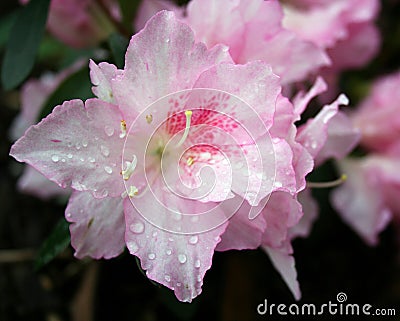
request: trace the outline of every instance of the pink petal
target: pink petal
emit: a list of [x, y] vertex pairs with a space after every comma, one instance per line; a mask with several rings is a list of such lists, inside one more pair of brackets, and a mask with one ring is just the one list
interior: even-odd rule
[[274, 74], [270, 66], [262, 62], [249, 62], [245, 65], [221, 64], [213, 67], [201, 74], [198, 80], [195, 84], [195, 87], [202, 88], [211, 88], [224, 91], [244, 101], [250, 107], [246, 110], [241, 106], [229, 106], [229, 116], [233, 117], [238, 121], [240, 121], [243, 127], [253, 134], [254, 130], [251, 125], [256, 121], [262, 119], [268, 129], [272, 124], [272, 120], [275, 110], [277, 98], [281, 90], [279, 77]]
[[328, 129], [330, 122], [337, 113], [339, 105], [347, 105], [348, 101], [347, 97], [342, 94], [332, 104], [324, 106], [322, 110], [318, 114], [315, 118], [308, 120], [308, 122], [299, 129], [297, 137], [297, 141], [303, 145], [314, 158], [316, 157], [321, 150], [325, 144], [328, 138]]
[[[126, 225], [125, 240], [130, 253], [140, 258], [142, 267], [149, 278], [173, 290], [180, 301], [191, 302], [193, 298], [200, 294], [204, 276], [206, 272], [211, 266], [214, 249], [220, 240], [220, 236], [225, 230], [227, 222], [206, 232], [191, 234], [182, 234], [188, 231], [187, 226], [195, 224], [190, 217], [171, 218], [166, 211], [160, 208], [153, 219], [157, 220], [157, 227], [142, 217], [143, 207], [139, 212], [126, 198], [124, 206]], [[178, 203], [169, 203], [169, 205], [184, 211], [191, 202], [183, 199]], [[153, 200], [148, 192], [140, 201], [142, 205], [147, 205], [147, 209], [151, 209]], [[174, 230], [181, 229], [182, 233], [175, 233], [159, 228], [159, 226], [173, 226]]]
[[103, 258], [108, 259], [118, 256], [123, 250], [125, 246], [124, 238], [125, 226], [123, 212], [123, 203], [121, 197], [97, 199], [87, 192], [74, 192], [69, 201], [66, 211], [66, 218], [70, 223], [71, 243], [75, 251], [75, 257], [80, 258], [87, 256], [97, 259]]
[[49, 180], [31, 166], [26, 166], [24, 170], [23, 175], [19, 178], [18, 183], [18, 188], [21, 192], [29, 194], [34, 195], [42, 199], [47, 199], [52, 198], [58, 196], [69, 196], [71, 192], [70, 188], [63, 189], [53, 182]]
[[301, 293], [297, 279], [297, 272], [295, 266], [295, 260], [292, 254], [294, 252], [289, 241], [279, 248], [273, 248], [266, 246], [262, 247], [264, 251], [268, 254], [273, 264], [276, 269], [281, 275], [283, 279], [291, 291], [296, 300], [300, 300], [301, 296]]
[[301, 207], [296, 198], [288, 193], [282, 192], [273, 192], [266, 206], [262, 212], [267, 224], [263, 237], [263, 245], [275, 248], [279, 248], [285, 241], [288, 237], [288, 230], [298, 223], [303, 214]]
[[[261, 245], [262, 239], [262, 235], [265, 229], [266, 225], [264, 217], [260, 215], [253, 219], [249, 219], [250, 205], [244, 203], [229, 220], [227, 228], [221, 237], [221, 242], [217, 246], [216, 251], [225, 251], [235, 249], [235, 250], [252, 249], [256, 249]], [[231, 209], [227, 208], [226, 211], [231, 212]]]
[[369, 166], [368, 161], [362, 161], [346, 159], [338, 163], [340, 171], [348, 175], [347, 180], [339, 187], [334, 190], [332, 196], [332, 203], [344, 221], [349, 225], [363, 238], [365, 242], [371, 245], [376, 245], [378, 235], [388, 223], [391, 217], [391, 212], [385, 203], [384, 192], [382, 185], [381, 171], [375, 166]]
[[333, 116], [329, 122], [327, 135], [327, 139], [324, 145], [318, 154], [316, 159], [316, 163], [319, 164], [323, 163], [326, 159], [330, 158], [341, 159], [347, 155], [358, 143], [360, 139], [360, 135], [359, 131], [355, 128], [349, 118], [342, 112], [338, 112], [335, 116]]
[[185, 24], [177, 20], [172, 12], [162, 11], [149, 20], [144, 29], [132, 37], [126, 53], [124, 74], [113, 81], [113, 90], [117, 103], [130, 123], [139, 113], [156, 100], [168, 94], [181, 90], [191, 88], [201, 72], [222, 61], [231, 61], [226, 47], [217, 46], [210, 50], [200, 43], [195, 44], [193, 31]]
[[317, 202], [313, 198], [311, 193], [311, 189], [307, 188], [298, 194], [298, 202], [301, 204], [302, 208], [303, 215], [298, 223], [291, 228], [289, 232], [290, 239], [293, 239], [297, 237], [307, 237], [310, 233], [313, 225], [318, 216], [318, 212], [319, 210]]
[[310, 90], [306, 93], [302, 92], [300, 92], [293, 98], [293, 102], [296, 114], [300, 116], [305, 110], [310, 101], [318, 95], [323, 92], [327, 90], [327, 85], [323, 79], [324, 78], [318, 77], [317, 78], [314, 83]]
[[107, 102], [114, 103], [114, 99], [111, 86], [111, 80], [115, 78], [118, 75], [122, 74], [122, 71], [117, 69], [114, 65], [103, 62], [98, 65], [91, 59], [89, 64], [91, 81], [94, 86], [92, 88], [93, 93], [100, 99]]
[[86, 101], [86, 107], [80, 100], [73, 100], [56, 107], [51, 114], [44, 119], [37, 125], [31, 127], [25, 135], [12, 146], [10, 154], [19, 161], [28, 163], [63, 188], [70, 186], [75, 189], [81, 191], [90, 190], [94, 196], [100, 198], [108, 196], [120, 196], [124, 189], [120, 173], [121, 155], [124, 141], [119, 136], [121, 116], [117, 107], [96, 99]]

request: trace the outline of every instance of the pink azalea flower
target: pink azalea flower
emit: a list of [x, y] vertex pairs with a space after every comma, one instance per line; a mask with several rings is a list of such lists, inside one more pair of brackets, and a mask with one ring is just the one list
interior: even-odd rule
[[278, 1], [248, 0], [244, 1], [214, 0], [192, 0], [188, 5], [184, 14], [181, 8], [173, 7], [170, 1], [150, 0], [144, 0], [140, 10], [142, 14], [136, 24], [136, 28], [141, 28], [147, 19], [158, 10], [162, 9], [173, 10], [179, 14], [182, 20], [189, 24], [195, 32], [197, 40], [205, 43], [210, 47], [220, 43], [229, 46], [230, 53], [235, 63], [244, 63], [255, 60], [263, 60], [272, 66], [274, 72], [281, 77], [282, 84], [303, 80], [311, 73], [330, 63], [324, 51], [309, 41], [304, 41], [293, 32], [286, 29], [281, 25], [284, 17], [281, 6]]
[[[110, 258], [119, 255], [126, 245], [130, 253], [140, 258], [142, 267], [150, 278], [172, 289], [180, 301], [190, 301], [200, 293], [205, 273], [211, 266], [214, 250], [251, 249], [261, 246], [268, 254], [298, 300], [300, 294], [290, 240], [305, 231], [314, 214], [309, 215], [300, 228], [295, 228], [303, 214], [301, 205], [297, 198], [306, 185], [305, 177], [313, 168], [315, 158], [327, 140], [329, 120], [336, 115], [338, 106], [345, 101], [343, 97], [322, 109], [322, 114], [298, 133], [295, 125], [308, 102], [324, 83], [318, 82], [309, 94], [298, 96], [295, 106], [281, 94], [280, 80], [264, 62], [255, 61], [240, 65], [233, 64], [227, 47], [219, 44], [209, 49], [202, 43], [195, 43], [193, 31], [170, 12], [162, 11], [149, 20], [145, 28], [131, 39], [126, 55], [124, 71], [108, 63], [90, 63], [93, 92], [98, 97], [85, 101], [73, 100], [56, 107], [50, 115], [28, 130], [13, 146], [10, 154], [19, 161], [28, 163], [62, 187], [71, 186], [74, 190], [66, 210], [66, 218], [71, 224], [71, 242], [77, 257]], [[312, 199], [304, 205], [313, 210]], [[308, 199], [305, 191], [301, 199]]]
[[400, 190], [400, 182], [398, 171], [400, 164], [400, 119], [398, 112], [400, 106], [398, 88], [400, 84], [400, 72], [392, 74], [377, 80], [373, 85], [370, 93], [351, 116], [353, 123], [361, 132], [361, 145], [372, 152], [366, 156], [359, 159], [347, 159], [338, 163], [339, 168], [343, 171], [349, 173], [347, 182], [333, 193], [333, 203], [343, 219], [347, 223], [370, 245], [375, 245], [378, 241], [378, 235], [386, 226], [392, 217], [396, 222], [400, 221], [400, 203], [398, 197]]
[[400, 138], [400, 117], [397, 115], [400, 108], [400, 94], [398, 89], [400, 85], [400, 71], [377, 80], [373, 85], [369, 96], [361, 103], [356, 112], [352, 114], [352, 119], [356, 127], [360, 130], [362, 135], [361, 144], [366, 148], [373, 151], [382, 152], [386, 151], [399, 142]]
[[294, 0], [283, 2], [284, 12], [283, 24], [285, 28], [291, 30], [304, 40], [310, 41], [323, 50], [328, 54], [332, 65], [322, 68], [320, 73], [329, 83], [329, 92], [324, 95], [324, 100], [329, 100], [336, 94], [338, 77], [339, 72], [349, 69], [359, 68], [364, 66], [374, 58], [378, 52], [380, 45], [380, 36], [377, 27], [373, 24], [379, 10], [379, 0], [338, 0], [326, 1]]
[[[108, 37], [114, 30], [112, 23], [112, 19], [119, 19], [119, 7], [117, 1], [113, 0], [102, 0], [98, 1], [92, 0], [52, 0], [50, 4], [47, 26], [48, 30], [57, 38], [64, 43], [72, 47], [79, 48], [85, 48], [95, 46]], [[21, 3], [26, 4], [30, 0], [20, 0]]]

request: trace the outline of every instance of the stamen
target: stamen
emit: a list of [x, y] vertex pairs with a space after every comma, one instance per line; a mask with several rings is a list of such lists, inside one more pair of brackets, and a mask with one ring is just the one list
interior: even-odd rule
[[187, 164], [188, 166], [192, 166], [194, 162], [194, 161], [193, 157], [189, 157], [187, 160]]
[[121, 129], [120, 138], [124, 138], [126, 135], [126, 122], [125, 120], [121, 120], [120, 127]]
[[134, 154], [132, 162], [128, 162], [128, 161], [125, 162], [126, 166], [126, 168], [125, 169], [121, 171], [121, 175], [122, 175], [124, 180], [128, 180], [134, 171], [136, 167], [137, 163], [137, 159], [135, 155]]
[[342, 174], [341, 177], [336, 180], [328, 182], [307, 182], [307, 187], [312, 188], [329, 188], [338, 186], [345, 182], [347, 180], [347, 176], [346, 174]]
[[139, 194], [137, 193], [139, 192], [136, 186], [132, 186], [131, 184], [128, 194], [129, 197], [133, 197]]
[[152, 114], [148, 114], [150, 115], [146, 115], [146, 120], [148, 124], [151, 124], [153, 119], [153, 118]]
[[189, 133], [190, 126], [191, 122], [192, 111], [191, 110], [187, 110], [185, 111], [186, 121], [185, 130], [183, 134], [183, 135], [180, 140], [176, 146], [176, 147], [180, 147], [185, 141]]

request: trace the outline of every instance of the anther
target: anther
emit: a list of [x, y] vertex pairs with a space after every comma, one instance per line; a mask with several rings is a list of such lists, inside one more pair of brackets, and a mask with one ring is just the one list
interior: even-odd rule
[[185, 130], [183, 134], [183, 135], [180, 140], [176, 146], [176, 147], [180, 147], [185, 141], [188, 135], [190, 127], [191, 121], [192, 112], [191, 110], [187, 110], [185, 111], [186, 121]]
[[121, 171], [121, 175], [122, 175], [124, 180], [128, 180], [134, 171], [136, 167], [137, 163], [137, 159], [135, 155], [134, 154], [132, 162], [127, 161], [125, 162], [126, 166], [126, 168]]
[[188, 166], [192, 166], [194, 162], [194, 161], [193, 157], [189, 157], [187, 160], [187, 164]]
[[137, 187], [131, 185], [128, 192], [128, 195], [129, 197], [133, 197], [139, 194], [137, 193], [139, 192], [137, 188]]
[[307, 187], [312, 188], [329, 188], [338, 186], [345, 182], [347, 180], [347, 176], [346, 174], [342, 174], [341, 177], [333, 181], [327, 182], [307, 182]]
[[148, 114], [150, 115], [146, 115], [146, 120], [148, 124], [151, 124], [153, 120], [153, 118], [152, 114]]
[[121, 130], [120, 137], [120, 138], [124, 138], [126, 135], [126, 129], [127, 127], [126, 122], [125, 120], [121, 120], [120, 125]]

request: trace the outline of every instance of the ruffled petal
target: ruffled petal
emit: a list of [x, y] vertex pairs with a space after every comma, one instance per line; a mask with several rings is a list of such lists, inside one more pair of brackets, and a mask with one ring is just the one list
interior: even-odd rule
[[208, 50], [204, 44], [199, 43], [195, 44], [193, 31], [185, 24], [177, 20], [173, 12], [161, 11], [149, 20], [144, 29], [132, 37], [126, 53], [124, 75], [113, 80], [113, 92], [117, 102], [129, 123], [134, 120], [137, 115], [156, 100], [168, 94], [181, 90], [191, 88], [201, 72], [222, 61], [231, 61], [226, 47], [220, 45]]
[[97, 99], [91, 99], [86, 102], [86, 107], [80, 100], [72, 100], [54, 108], [53, 112], [37, 125], [30, 127], [26, 134], [12, 146], [10, 155], [22, 162], [27, 162], [48, 178], [64, 188], [70, 186], [76, 190], [83, 191], [90, 190], [94, 196], [100, 198], [108, 196], [119, 196], [124, 189], [120, 171], [121, 155], [124, 141], [119, 136], [121, 116], [117, 107]]
[[[140, 258], [142, 267], [149, 278], [173, 290], [180, 301], [191, 302], [193, 298], [200, 294], [204, 276], [207, 270], [211, 267], [214, 250], [220, 240], [220, 236], [225, 230], [227, 223], [223, 223], [200, 233], [186, 233], [191, 230], [191, 225], [199, 224], [192, 216], [184, 215], [188, 213], [201, 203], [183, 199], [179, 202], [168, 195], [164, 192], [163, 200], [167, 202], [166, 207], [156, 207], [152, 193], [147, 193], [137, 202], [132, 198], [133, 204], [126, 198], [124, 205], [126, 226], [125, 240], [130, 253]], [[142, 216], [152, 213], [151, 222]], [[171, 209], [176, 211], [175, 215], [171, 217]]]
[[112, 198], [97, 199], [87, 192], [74, 192], [70, 198], [66, 211], [66, 219], [70, 222], [71, 242], [72, 246], [75, 250], [75, 257], [80, 258], [87, 256], [97, 259], [103, 258], [108, 259], [118, 256], [123, 250], [125, 246], [124, 237], [125, 228], [123, 212], [123, 201], [120, 197]]

